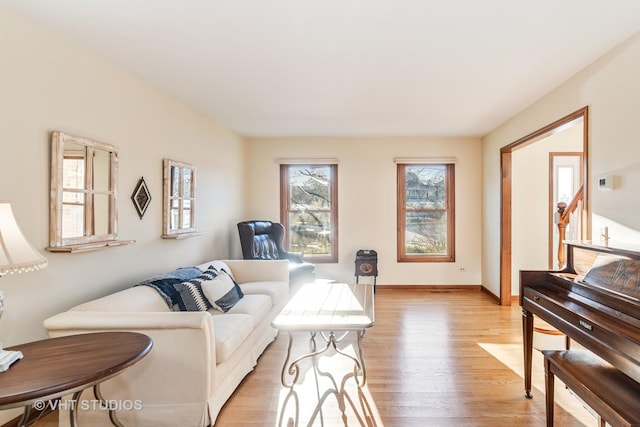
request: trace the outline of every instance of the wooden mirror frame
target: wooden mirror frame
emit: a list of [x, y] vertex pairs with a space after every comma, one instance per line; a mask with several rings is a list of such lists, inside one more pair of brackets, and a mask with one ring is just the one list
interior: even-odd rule
[[[116, 146], [56, 131], [51, 133], [51, 174], [50, 221], [50, 245], [47, 250], [53, 252], [74, 252], [92, 250], [112, 246], [116, 246], [133, 243], [135, 241], [116, 241], [117, 231], [117, 190], [118, 150]], [[77, 187], [65, 187], [64, 176], [65, 146], [71, 144], [84, 147], [84, 155], [79, 158], [84, 158], [82, 185]], [[74, 236], [64, 236], [64, 194], [81, 194], [83, 201], [75, 205], [82, 205], [82, 232]], [[94, 176], [94, 157], [98, 149], [107, 153], [108, 163], [105, 173], [105, 189], [96, 189], [93, 182]], [[106, 196], [105, 203], [107, 210], [105, 232], [96, 232], [95, 196]]]
[[[178, 239], [198, 235], [195, 226], [196, 192], [196, 167], [193, 165], [168, 159], [163, 159], [163, 227], [162, 238], [167, 239]], [[172, 189], [172, 170], [176, 170], [181, 178], [178, 180], [176, 189]], [[183, 178], [185, 170], [190, 171], [189, 192], [185, 194], [185, 181]], [[189, 218], [186, 227], [184, 219], [185, 212], [188, 212]], [[175, 224], [172, 226], [172, 219], [175, 219]], [[175, 218], [173, 213], [178, 214]]]

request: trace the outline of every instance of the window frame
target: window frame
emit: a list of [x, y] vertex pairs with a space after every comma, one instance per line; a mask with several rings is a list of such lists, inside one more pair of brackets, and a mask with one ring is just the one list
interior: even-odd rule
[[[397, 262], [420, 262], [424, 263], [433, 262], [455, 262], [455, 164], [447, 162], [432, 163], [397, 163], [397, 222], [398, 226], [397, 235]], [[446, 211], [447, 215], [447, 253], [430, 255], [426, 254], [416, 255], [410, 255], [406, 253], [405, 237], [406, 227], [405, 221], [406, 217], [406, 213], [412, 211]], [[414, 209], [406, 209], [406, 167], [419, 167], [421, 166], [445, 166], [445, 179], [446, 193], [445, 208], [441, 209], [426, 208]]]
[[[195, 219], [196, 203], [196, 166], [190, 164], [169, 159], [163, 159], [163, 222], [162, 239], [177, 239], [199, 234], [196, 229]], [[178, 183], [177, 194], [172, 194], [172, 170], [176, 168], [180, 177]], [[190, 191], [189, 196], [185, 196], [184, 179], [184, 170], [190, 170]], [[177, 210], [178, 214], [177, 227], [171, 227], [172, 210]], [[184, 220], [182, 215], [188, 210], [189, 216], [189, 227], [183, 227]], [[189, 208], [185, 208], [185, 201], [189, 202]], [[178, 206], [171, 207], [174, 201]]]
[[338, 257], [338, 169], [337, 164], [331, 163], [288, 163], [280, 165], [280, 221], [283, 225], [285, 229], [285, 234], [283, 244], [284, 249], [289, 251], [289, 215], [292, 211], [290, 204], [291, 200], [290, 196], [290, 169], [294, 167], [329, 167], [331, 176], [330, 187], [331, 208], [327, 210], [317, 210], [321, 212], [329, 212], [331, 227], [331, 250], [329, 255], [321, 255], [303, 254], [305, 261], [317, 263], [338, 263]]
[[[118, 150], [117, 146], [58, 131], [51, 131], [50, 203], [49, 246], [45, 249], [51, 252], [70, 253], [87, 251], [132, 244], [135, 240], [117, 240], [117, 198]], [[82, 206], [82, 235], [65, 235], [64, 206]], [[84, 164], [82, 182], [76, 187], [65, 186], [65, 159], [81, 160]], [[82, 195], [83, 202], [69, 203], [64, 201], [64, 197], [69, 194]], [[105, 155], [106, 167], [98, 168], [95, 163], [101, 152]], [[95, 189], [95, 183], [101, 181], [94, 175], [98, 169], [103, 173], [101, 177], [105, 188]], [[104, 232], [96, 230], [96, 220], [98, 216], [106, 226]], [[106, 211], [99, 213], [95, 211], [97, 205], [104, 205]], [[106, 202], [96, 202], [96, 196], [104, 196]], [[68, 150], [71, 146], [75, 150]], [[76, 149], [82, 147], [82, 151]]]

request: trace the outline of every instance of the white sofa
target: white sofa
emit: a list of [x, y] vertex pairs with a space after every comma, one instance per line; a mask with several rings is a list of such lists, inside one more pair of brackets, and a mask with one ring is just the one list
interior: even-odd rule
[[[145, 334], [153, 339], [153, 347], [147, 356], [124, 372], [101, 385], [102, 394], [106, 400], [124, 402], [120, 407], [132, 407], [128, 402], [141, 402], [130, 410], [117, 410], [118, 419], [126, 426], [204, 426], [213, 425], [220, 410], [242, 380], [255, 366], [260, 355], [274, 339], [277, 333], [270, 323], [288, 301], [288, 261], [238, 260], [215, 261], [217, 267], [225, 266], [243, 291], [244, 297], [226, 313], [216, 310], [185, 312], [172, 310], [157, 290], [148, 286], [135, 286], [77, 306], [45, 320], [44, 325], [50, 337], [102, 331], [133, 331]], [[108, 412], [99, 410], [79, 411], [79, 425], [109, 425]], [[68, 425], [68, 415], [61, 411], [59, 425]], [[94, 399], [90, 391], [85, 391], [81, 399]], [[198, 266], [202, 271], [211, 265], [213, 261]], [[87, 403], [84, 407], [96, 407]]]

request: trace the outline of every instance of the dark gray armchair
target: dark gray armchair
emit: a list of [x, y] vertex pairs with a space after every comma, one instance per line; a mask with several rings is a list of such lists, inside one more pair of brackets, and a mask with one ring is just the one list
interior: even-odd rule
[[289, 274], [290, 284], [298, 284], [311, 282], [315, 280], [315, 265], [304, 261], [301, 255], [292, 253], [285, 251], [282, 245], [284, 237], [284, 227], [282, 224], [269, 221], [261, 221], [255, 220], [241, 222], [237, 224], [244, 259], [285, 259], [289, 260]]

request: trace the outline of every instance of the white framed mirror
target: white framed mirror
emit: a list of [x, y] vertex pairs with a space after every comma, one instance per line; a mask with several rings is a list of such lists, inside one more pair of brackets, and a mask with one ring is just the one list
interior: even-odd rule
[[50, 211], [50, 246], [46, 249], [53, 252], [72, 252], [96, 249], [103, 247], [134, 243], [131, 241], [117, 241], [117, 193], [118, 151], [116, 146], [61, 132], [55, 130], [51, 135], [51, 188]]
[[168, 159], [164, 159], [163, 164], [163, 232], [162, 237], [168, 239], [186, 237], [197, 234], [195, 226], [196, 191], [196, 166]]

